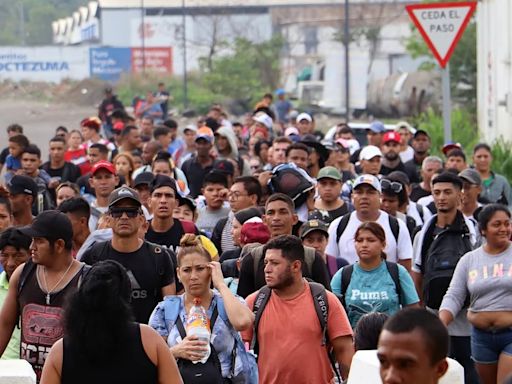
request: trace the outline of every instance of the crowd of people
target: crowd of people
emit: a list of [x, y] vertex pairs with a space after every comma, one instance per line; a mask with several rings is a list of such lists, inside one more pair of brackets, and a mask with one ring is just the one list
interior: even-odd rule
[[[108, 87], [97, 116], [83, 118], [72, 130], [60, 125], [50, 139], [48, 160], [19, 123], [7, 126], [8, 145], [0, 155], [4, 183], [0, 188], [0, 354], [3, 359], [25, 359], [32, 365], [41, 383], [281, 383], [340, 383], [347, 379], [355, 351], [376, 349], [383, 383], [437, 383], [448, 369], [447, 356], [463, 365], [466, 384], [502, 384], [512, 376], [512, 301], [507, 298], [512, 289], [511, 213], [512, 191], [506, 178], [492, 171], [492, 149], [483, 142], [470, 149], [453, 142], [442, 147], [443, 158], [431, 154], [430, 134], [403, 121], [391, 127], [374, 120], [361, 136], [345, 122], [332, 127], [319, 126], [311, 114], [294, 110], [283, 89], [267, 95], [241, 121], [234, 121], [220, 105], [215, 105], [194, 123], [182, 126], [168, 114], [171, 97], [162, 83], [157, 91], [134, 101], [131, 115]], [[183, 330], [190, 310], [198, 301], [208, 315], [211, 334], [209, 342]], [[206, 363], [196, 363], [210, 350]]]

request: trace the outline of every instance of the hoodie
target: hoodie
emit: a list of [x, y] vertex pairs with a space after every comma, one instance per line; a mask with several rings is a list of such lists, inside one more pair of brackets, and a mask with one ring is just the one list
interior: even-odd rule
[[219, 153], [218, 159], [221, 160], [228, 158], [235, 160], [239, 165], [241, 175], [246, 176], [251, 175], [249, 164], [245, 161], [239, 156], [237, 143], [236, 136], [233, 130], [227, 127], [222, 126], [216, 130], [215, 135], [219, 135], [224, 137], [228, 140], [231, 151], [227, 157]]

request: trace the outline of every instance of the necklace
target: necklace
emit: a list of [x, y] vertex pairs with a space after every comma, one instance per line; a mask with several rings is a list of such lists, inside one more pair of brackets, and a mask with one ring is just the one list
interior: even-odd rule
[[60, 284], [69, 271], [73, 263], [73, 259], [71, 262], [64, 273], [58, 281], [53, 287], [51, 290], [48, 287], [46, 276], [46, 269], [44, 266], [43, 273], [43, 280], [45, 285], [46, 295], [46, 304], [50, 306], [50, 296], [51, 294]]

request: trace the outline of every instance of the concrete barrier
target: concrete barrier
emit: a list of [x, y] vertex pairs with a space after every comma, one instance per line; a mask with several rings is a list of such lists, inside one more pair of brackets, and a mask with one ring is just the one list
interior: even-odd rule
[[[375, 349], [369, 351], [359, 351], [354, 355], [351, 366], [347, 384], [359, 384], [363, 383], [368, 384], [382, 384], [379, 371], [380, 365]], [[448, 358], [449, 367], [447, 373], [440, 379], [439, 384], [464, 384], [464, 371], [462, 366], [456, 361]]]
[[0, 360], [0, 384], [36, 384], [36, 375], [31, 366], [26, 360]]

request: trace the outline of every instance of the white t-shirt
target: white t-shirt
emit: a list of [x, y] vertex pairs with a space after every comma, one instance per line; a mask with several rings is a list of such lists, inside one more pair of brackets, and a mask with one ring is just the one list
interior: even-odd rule
[[[341, 217], [334, 220], [329, 227], [329, 239], [325, 254], [338, 258], [343, 258], [352, 264], [359, 260], [355, 248], [354, 236], [357, 229], [362, 223], [358, 218], [356, 212], [352, 212], [348, 223], [338, 243], [336, 243], [336, 234], [338, 226], [341, 220]], [[406, 225], [402, 220], [398, 220], [399, 226], [398, 245], [390, 227], [388, 214], [380, 209], [380, 216], [376, 222], [382, 226], [386, 235], [386, 246], [385, 251], [388, 261], [396, 262], [399, 260], [404, 260], [411, 259], [413, 254], [412, 249], [412, 245], [408, 229]]]
[[402, 162], [404, 163], [414, 158], [414, 149], [410, 146], [408, 146], [406, 150], [402, 151], [399, 155]]

